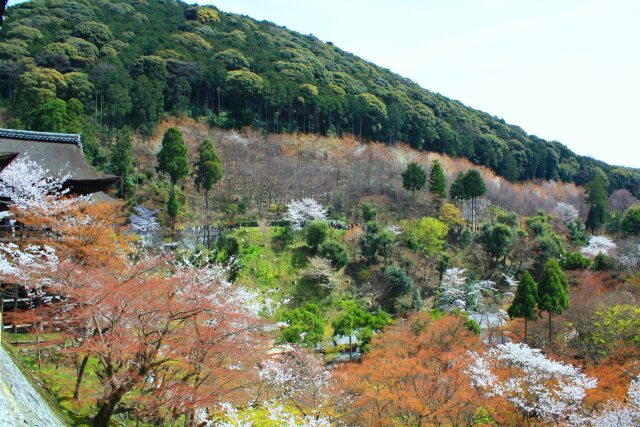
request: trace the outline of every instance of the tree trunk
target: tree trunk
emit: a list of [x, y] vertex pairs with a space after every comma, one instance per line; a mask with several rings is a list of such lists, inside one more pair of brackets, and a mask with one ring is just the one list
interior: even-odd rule
[[93, 419], [92, 424], [93, 427], [108, 427], [110, 422], [111, 417], [114, 413], [117, 405], [121, 400], [126, 391], [125, 389], [119, 388], [111, 394], [107, 400], [103, 402], [101, 407], [96, 415]]
[[548, 312], [548, 318], [549, 336], [549, 342], [551, 345], [552, 341], [552, 313], [550, 312]]
[[206, 232], [207, 249], [210, 249], [210, 223], [209, 214], [208, 195], [208, 191], [209, 190], [205, 189], [205, 209], [206, 225], [205, 234]]
[[39, 329], [40, 325], [36, 322], [35, 327], [36, 343], [37, 361], [38, 365], [38, 369], [41, 370], [42, 368], [41, 352], [40, 345], [40, 336]]
[[[17, 284], [16, 283], [13, 287], [14, 293], [14, 299], [13, 308], [14, 316], [17, 314], [18, 310], [18, 289], [19, 289]], [[17, 323], [14, 317], [13, 323], [13, 333], [17, 335]]]
[[76, 383], [74, 389], [73, 400], [78, 401], [79, 400], [81, 384], [82, 383], [85, 370], [89, 357], [89, 353], [85, 354], [80, 365], [77, 376]]
[[525, 321], [524, 334], [524, 343], [527, 344], [527, 331], [528, 321], [527, 317], [525, 317]]
[[[171, 215], [171, 225], [170, 223], [171, 230], [171, 234], [172, 240], [175, 240], [175, 217]], [[175, 184], [172, 179], [171, 183], [170, 192], [170, 199], [174, 197], [175, 195]]]

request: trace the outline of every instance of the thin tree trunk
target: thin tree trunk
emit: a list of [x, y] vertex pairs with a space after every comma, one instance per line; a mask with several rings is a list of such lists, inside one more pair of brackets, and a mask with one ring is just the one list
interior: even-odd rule
[[524, 343], [527, 344], [527, 331], [528, 321], [527, 317], [525, 317], [525, 321], [524, 334]]
[[80, 365], [77, 376], [76, 383], [74, 389], [73, 400], [78, 401], [79, 400], [81, 384], [82, 384], [84, 374], [87, 363], [89, 358], [89, 353], [85, 354]]
[[548, 318], [549, 336], [549, 342], [551, 345], [552, 341], [552, 313], [550, 312], [548, 312]]
[[209, 213], [208, 194], [208, 190], [205, 189], [205, 206], [206, 226], [207, 250], [208, 249], [210, 248], [210, 224]]
[[35, 326], [36, 344], [37, 359], [38, 365], [38, 369], [41, 370], [42, 368], [41, 354], [40, 345], [40, 338], [39, 329], [40, 325], [36, 322]]
[[[13, 309], [14, 315], [17, 313], [18, 309], [18, 286], [16, 283], [13, 287], [14, 291], [14, 300]], [[14, 318], [13, 325], [13, 333], [16, 334], [17, 332], [17, 323]]]

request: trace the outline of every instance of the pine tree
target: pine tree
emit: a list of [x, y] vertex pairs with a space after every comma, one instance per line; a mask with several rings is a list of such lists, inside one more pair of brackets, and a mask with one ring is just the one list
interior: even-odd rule
[[403, 182], [403, 186], [407, 191], [412, 191], [413, 195], [413, 200], [415, 203], [415, 195], [416, 191], [422, 189], [426, 183], [427, 179], [426, 172], [422, 166], [415, 162], [410, 162], [407, 166], [406, 170], [402, 174]]
[[569, 306], [568, 282], [565, 274], [556, 260], [551, 258], [545, 265], [538, 284], [539, 309], [548, 313], [549, 325], [549, 341], [552, 342], [552, 314], [562, 314]]
[[524, 342], [527, 343], [527, 325], [529, 320], [535, 320], [536, 312], [536, 306], [538, 298], [538, 288], [531, 275], [526, 271], [517, 287], [514, 299], [511, 305], [507, 311], [510, 317], [517, 318], [524, 318], [525, 322], [524, 335]]
[[[184, 142], [181, 132], [176, 128], [172, 127], [167, 130], [164, 135], [161, 149], [157, 155], [158, 165], [159, 169], [169, 175], [171, 183], [170, 202], [173, 198], [173, 203], [178, 203], [175, 193], [175, 184], [180, 180], [186, 177], [189, 171], [189, 167], [187, 153], [187, 148]], [[177, 209], [171, 209], [168, 203], [168, 213], [171, 218], [171, 229], [175, 230], [175, 215], [170, 215], [173, 211], [177, 216]]]
[[446, 184], [444, 172], [443, 168], [438, 160], [433, 160], [431, 168], [429, 182], [429, 189], [431, 193], [436, 195], [441, 198], [446, 198]]
[[210, 247], [210, 233], [209, 206], [208, 195], [214, 184], [218, 182], [222, 177], [222, 170], [221, 163], [214, 146], [210, 140], [203, 140], [198, 147], [195, 165], [195, 185], [198, 190], [204, 190], [205, 200], [206, 231], [207, 247]]

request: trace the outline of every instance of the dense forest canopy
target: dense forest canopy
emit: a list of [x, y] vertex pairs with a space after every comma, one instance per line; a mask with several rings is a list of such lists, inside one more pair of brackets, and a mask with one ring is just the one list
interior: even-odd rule
[[[254, 126], [269, 132], [306, 132], [337, 135], [351, 133], [367, 140], [403, 141], [418, 149], [465, 157], [477, 164], [485, 165], [511, 181], [554, 178], [583, 185], [602, 172], [608, 177], [609, 191], [625, 187], [637, 196], [640, 192], [640, 172], [630, 168], [616, 167], [576, 154], [559, 142], [543, 140], [497, 118], [430, 91], [409, 80], [308, 35], [303, 35], [274, 24], [223, 12], [212, 6], [200, 7], [170, 0], [101, 1], [97, 0], [32, 0], [10, 8], [0, 35], [0, 88], [3, 103], [12, 115], [7, 125], [38, 130], [81, 131], [98, 134], [101, 139], [112, 138], [116, 130], [128, 125], [150, 135], [163, 114], [209, 116], [212, 125], [227, 127]], [[96, 150], [88, 143], [89, 156]], [[94, 157], [95, 165], [101, 162], [99, 156]]]

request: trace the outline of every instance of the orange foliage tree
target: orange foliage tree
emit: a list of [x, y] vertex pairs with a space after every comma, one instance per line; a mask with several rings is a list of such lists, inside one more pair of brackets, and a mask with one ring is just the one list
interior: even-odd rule
[[263, 343], [263, 322], [259, 316], [260, 306], [252, 294], [224, 280], [224, 271], [219, 268], [196, 268], [179, 264], [168, 258], [156, 257], [133, 262], [127, 260], [98, 267], [91, 267], [68, 261], [61, 263], [56, 270], [45, 274], [49, 289], [63, 296], [63, 301], [51, 306], [56, 322], [81, 345], [72, 351], [79, 351], [96, 358], [103, 391], [98, 399], [98, 411], [93, 422], [95, 426], [106, 426], [124, 397], [135, 391], [135, 398], [127, 398], [128, 410], [147, 416], [159, 417], [192, 414], [196, 409], [210, 407], [223, 398], [230, 401], [251, 379], [255, 360], [251, 360]]
[[428, 313], [422, 312], [386, 329], [384, 333], [375, 337], [371, 344], [371, 351], [364, 356], [361, 364], [348, 366], [342, 372], [345, 388], [354, 396], [353, 413], [349, 415], [349, 424], [372, 426], [403, 425], [448, 425], [473, 424], [478, 409], [482, 404], [482, 398], [471, 386], [464, 372], [468, 362], [467, 350], [478, 348], [480, 344], [479, 337], [469, 330], [463, 318], [447, 315], [435, 321]]

